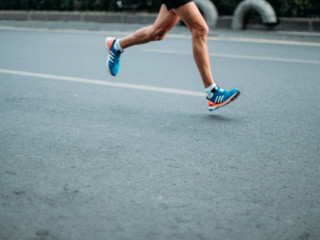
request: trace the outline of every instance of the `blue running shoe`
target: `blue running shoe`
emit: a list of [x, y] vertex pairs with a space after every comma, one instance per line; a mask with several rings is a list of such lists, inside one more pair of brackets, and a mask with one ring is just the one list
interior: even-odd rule
[[240, 94], [240, 91], [236, 89], [233, 89], [229, 91], [222, 89], [216, 86], [211, 92], [207, 98], [208, 106], [208, 110], [211, 111], [212, 111], [226, 105], [237, 98]]
[[105, 39], [105, 46], [108, 52], [107, 66], [108, 66], [109, 71], [112, 76], [116, 76], [118, 74], [120, 57], [121, 57], [121, 53], [123, 52], [115, 50], [114, 46], [116, 39], [111, 37], [109, 37]]

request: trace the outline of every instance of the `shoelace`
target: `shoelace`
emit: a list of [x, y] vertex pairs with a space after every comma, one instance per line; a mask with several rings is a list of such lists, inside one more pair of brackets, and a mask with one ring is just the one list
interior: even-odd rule
[[113, 51], [115, 52], [114, 55], [114, 63], [118, 64], [120, 60], [120, 56], [122, 52], [118, 51]]

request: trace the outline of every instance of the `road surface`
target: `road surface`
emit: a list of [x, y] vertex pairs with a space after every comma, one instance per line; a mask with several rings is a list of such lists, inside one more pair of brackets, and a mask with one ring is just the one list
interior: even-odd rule
[[212, 35], [208, 40], [209, 52], [215, 80], [221, 87], [229, 89], [236, 87], [242, 91], [240, 97], [229, 105], [212, 113], [208, 112], [202, 84], [192, 57], [190, 36], [178, 27], [163, 41], [127, 49], [122, 57], [119, 75], [111, 78], [105, 66], [104, 38], [110, 34], [120, 37], [132, 30], [129, 26], [126, 31], [70, 29], [40, 29], [0, 27], [0, 227], [0, 239], [93, 240], [111, 239], [116, 240], [168, 240], [275, 239], [320, 240], [320, 184], [319, 180], [320, 154], [320, 96], [320, 45], [298, 42], [226, 38]]

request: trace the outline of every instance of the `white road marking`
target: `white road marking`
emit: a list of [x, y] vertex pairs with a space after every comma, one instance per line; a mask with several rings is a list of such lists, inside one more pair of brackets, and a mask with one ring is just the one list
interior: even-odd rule
[[204, 92], [201, 92], [185, 90], [166, 88], [143, 85], [140, 85], [124, 83], [117, 82], [117, 83], [113, 82], [94, 79], [81, 78], [75, 77], [56, 75], [47, 74], [30, 72], [21, 71], [5, 69], [0, 69], [0, 73], [5, 74], [16, 75], [28, 77], [47, 79], [63, 81], [74, 82], [89, 84], [105, 86], [134, 89], [141, 90], [151, 91], [156, 92], [168, 93], [180, 95], [197, 96], [205, 97]]
[[51, 28], [35, 27], [18, 27], [4, 26], [0, 26], [0, 30], [20, 31], [42, 32], [50, 32], [69, 33], [76, 33], [91, 34], [116, 35], [127, 35], [133, 32], [128, 31], [112, 31], [98, 30], [94, 30], [74, 29]]
[[[237, 42], [257, 43], [270, 44], [294, 45], [305, 46], [309, 46], [320, 47], [320, 42], [295, 41], [287, 40], [265, 39], [250, 37], [214, 36], [209, 36], [206, 38], [210, 41]], [[130, 31], [118, 31], [96, 30], [72, 29], [53, 28], [33, 27], [24, 27], [4, 26], [0, 26], [0, 30], [23, 31], [51, 32], [73, 33], [96, 34], [123, 36], [133, 33]], [[170, 33], [165, 36], [168, 38], [187, 39], [191, 39], [191, 35], [184, 33], [178, 34]]]
[[[293, 63], [316, 64], [320, 65], [320, 61], [312, 60], [296, 59], [282, 58], [268, 57], [264, 57], [245, 55], [227, 54], [223, 54], [216, 53], [212, 54], [209, 54], [209, 56], [216, 57], [225, 58], [244, 59], [251, 60], [270, 61]], [[142, 51], [147, 52], [156, 53], [173, 54], [177, 54], [192, 55], [192, 51], [176, 51], [172, 50], [154, 49], [142, 49]]]
[[208, 36], [208, 40], [222, 41], [237, 42], [255, 43], [272, 44], [292, 45], [310, 46], [319, 47], [320, 47], [320, 42], [314, 42], [300, 41], [286, 40], [266, 39], [243, 37], [233, 37], [213, 36]]

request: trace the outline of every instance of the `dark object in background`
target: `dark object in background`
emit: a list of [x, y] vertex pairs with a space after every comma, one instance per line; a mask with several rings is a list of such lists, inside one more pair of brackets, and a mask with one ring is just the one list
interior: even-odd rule
[[[139, 11], [158, 12], [161, 4], [161, 0], [43, 0], [39, 1], [35, 0], [0, 0], [0, 10], [42, 10], [75, 11]], [[267, 0], [275, 10], [278, 17], [305, 17], [320, 18], [320, 0], [314, 0], [298, 1], [294, 0]], [[232, 16], [237, 6], [242, 0], [210, 0], [215, 4], [220, 16]]]
[[135, 11], [140, 10], [146, 10], [150, 12], [154, 12], [159, 10], [161, 3], [159, 0], [115, 0], [115, 5], [117, 10], [131, 10]]

